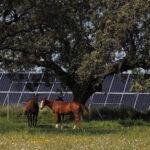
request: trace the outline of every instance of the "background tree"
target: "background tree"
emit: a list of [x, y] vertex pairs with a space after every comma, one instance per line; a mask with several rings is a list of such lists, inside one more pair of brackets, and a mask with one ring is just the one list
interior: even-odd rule
[[[30, 70], [37, 66], [43, 67], [45, 71], [55, 74], [61, 80], [63, 84], [67, 85], [73, 92], [75, 99], [85, 103], [90, 96], [96, 91], [101, 91], [104, 78], [108, 75], [138, 68], [149, 69], [150, 65], [149, 56], [150, 58], [149, 43], [149, 23], [150, 19], [149, 10], [149, 4], [147, 0], [142, 1], [138, 0], [127, 1], [107, 0], [98, 1], [94, 0], [35, 0], [4, 0], [0, 2], [0, 58], [1, 66], [4, 70], [13, 71], [17, 71], [21, 70], [25, 71]], [[118, 50], [119, 55], [124, 52], [126, 56], [117, 60], [115, 55]]]

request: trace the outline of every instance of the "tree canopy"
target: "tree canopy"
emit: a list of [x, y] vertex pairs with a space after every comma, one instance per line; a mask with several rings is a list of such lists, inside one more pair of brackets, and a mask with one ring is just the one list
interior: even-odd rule
[[[150, 66], [150, 52], [149, 48], [150, 44], [150, 11], [149, 13], [150, 3], [146, 0], [127, 0], [103, 0], [101, 1], [95, 0], [22, 0], [1, 0], [0, 4], [0, 64], [2, 69], [15, 72], [21, 70], [26, 71], [32, 69], [37, 66], [44, 68], [44, 71], [53, 73], [66, 85], [72, 90], [75, 98], [83, 103], [96, 91], [101, 91], [104, 78], [109, 75], [116, 73], [121, 73], [128, 70], [133, 70], [139, 68], [149, 70]], [[117, 58], [120, 54], [125, 54], [118, 59]]]

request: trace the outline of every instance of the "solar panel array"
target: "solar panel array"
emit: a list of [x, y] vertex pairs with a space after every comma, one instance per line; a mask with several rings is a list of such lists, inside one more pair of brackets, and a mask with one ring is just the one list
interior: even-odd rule
[[[69, 88], [65, 87], [65, 88], [61, 86], [61, 82], [59, 80], [55, 79], [53, 81], [46, 83], [44, 79], [44, 74], [40, 73], [18, 73], [12, 77], [11, 76], [10, 74], [6, 73], [0, 73], [0, 104], [5, 105], [9, 99], [9, 103], [23, 103], [30, 98], [33, 94], [34, 93], [38, 93], [39, 97], [40, 100], [42, 98], [40, 97], [45, 97], [49, 99], [56, 99], [59, 93], [61, 93], [57, 90], [61, 90], [65, 91], [63, 93], [64, 99], [68, 101], [71, 99], [72, 99], [72, 92], [67, 89]], [[35, 80], [32, 78], [36, 78], [36, 82], [32, 80]]]
[[[73, 100], [73, 96], [71, 91], [67, 87], [63, 87], [58, 79], [51, 77], [51, 79], [47, 84], [45, 81], [46, 75], [41, 73], [16, 73], [12, 78], [10, 73], [0, 73], [0, 104], [5, 105], [9, 102], [9, 103], [16, 104], [23, 103], [33, 95], [33, 93], [38, 93], [40, 101], [41, 97], [45, 97], [48, 99], [53, 100], [51, 99], [56, 99], [59, 93], [59, 89], [63, 91], [63, 98], [67, 101]], [[94, 93], [90, 98], [88, 102], [89, 104], [102, 106], [113, 107], [131, 107], [141, 111], [145, 111], [149, 110], [150, 104], [150, 93], [132, 93], [129, 91], [132, 81], [132, 75], [128, 74], [123, 74], [125, 75], [121, 76], [118, 74], [114, 74], [116, 75], [106, 77], [103, 84], [103, 91]]]

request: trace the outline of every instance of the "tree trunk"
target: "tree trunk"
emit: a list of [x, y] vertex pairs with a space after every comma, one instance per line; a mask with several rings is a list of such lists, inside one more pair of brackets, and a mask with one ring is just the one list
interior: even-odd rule
[[81, 102], [84, 106], [85, 105], [87, 101], [90, 97], [94, 93], [97, 91], [101, 91], [102, 83], [98, 84], [100, 85], [98, 86], [97, 87], [93, 85], [93, 80], [90, 80], [90, 81], [84, 84], [79, 84], [76, 86], [75, 84], [74, 87], [73, 86], [72, 90], [74, 96], [74, 100], [77, 101]]

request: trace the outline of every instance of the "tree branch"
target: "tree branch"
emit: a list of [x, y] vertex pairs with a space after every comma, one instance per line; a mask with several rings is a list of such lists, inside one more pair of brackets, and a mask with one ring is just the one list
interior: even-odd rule
[[107, 77], [106, 76], [119, 73], [122, 72], [135, 69], [137, 68], [150, 69], [150, 61], [149, 63], [145, 63], [144, 61], [141, 63], [136, 62], [131, 64], [131, 62], [129, 60], [125, 59], [123, 61], [116, 63], [107, 65], [106, 67], [105, 65], [105, 70], [103, 70], [103, 69], [98, 72], [102, 75], [101, 76]]
[[5, 41], [6, 39], [10, 37], [14, 37], [19, 34], [24, 33], [28, 33], [34, 31], [35, 29], [39, 29], [38, 25], [35, 25], [27, 29], [24, 29], [17, 31], [13, 33], [9, 33], [0, 40], [1, 42], [1, 46]]

